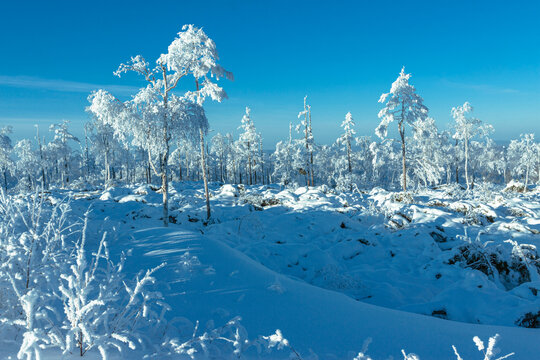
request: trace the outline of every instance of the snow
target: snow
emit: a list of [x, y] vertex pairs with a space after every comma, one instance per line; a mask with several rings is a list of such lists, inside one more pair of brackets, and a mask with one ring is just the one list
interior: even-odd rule
[[[250, 334], [270, 334], [278, 327], [294, 348], [304, 354], [312, 351], [322, 358], [345, 358], [360, 348], [365, 339], [372, 337], [369, 353], [373, 358], [386, 358], [390, 355], [399, 358], [402, 349], [414, 350], [423, 359], [453, 359], [451, 344], [455, 344], [464, 358], [472, 358], [477, 356], [472, 340], [473, 336], [487, 338], [497, 333], [501, 335], [500, 348], [514, 350], [519, 349], [515, 358], [525, 358], [539, 350], [534, 330], [512, 327], [489, 326], [460, 323], [375, 306], [354, 300], [340, 293], [319, 288], [274, 272], [220, 241], [206, 237], [199, 233], [159, 228], [153, 228], [134, 232], [132, 243], [124, 244], [133, 246], [132, 260], [137, 258], [137, 263], [128, 260], [128, 270], [137, 271], [140, 267], [149, 268], [166, 260], [168, 264], [161, 273], [169, 287], [163, 290], [166, 299], [173, 306], [169, 316], [180, 316], [198, 320], [203, 324], [211, 321], [217, 324], [225, 322], [232, 316], [241, 316], [243, 325]], [[190, 253], [198, 258], [203, 268], [211, 264], [216, 271], [208, 275], [200, 268], [193, 271], [188, 282], [171, 281], [178, 268], [180, 255], [169, 256], [166, 251], [172, 248], [188, 249]], [[281, 291], [273, 291], [277, 280]], [[155, 253], [156, 248], [162, 250], [160, 254]]]
[[[497, 346], [504, 354], [515, 352], [514, 359], [529, 359], [539, 352], [538, 330], [516, 326], [527, 313], [534, 314], [540, 310], [540, 287], [536, 249], [540, 244], [540, 192], [523, 193], [493, 189], [490, 196], [481, 191], [466, 192], [450, 186], [403, 194], [375, 188], [369, 192], [337, 193], [325, 186], [288, 189], [278, 185], [253, 186], [210, 183], [210, 195], [213, 217], [206, 222], [204, 192], [199, 182], [171, 183], [170, 192], [170, 228], [162, 228], [161, 194], [149, 185], [115, 186], [102, 191], [50, 190], [44, 204], [60, 204], [69, 197], [69, 224], [78, 221], [90, 207], [87, 230], [88, 254], [95, 254], [103, 233], [107, 232], [110, 258], [116, 261], [123, 251], [129, 255], [122, 269], [126, 279], [134, 279], [141, 272], [164, 265], [152, 275], [157, 281], [151, 290], [162, 295], [170, 324], [185, 324], [178, 329], [181, 340], [170, 340], [170, 344], [184, 355], [201, 354], [202, 349], [186, 345], [192, 333], [197, 333], [196, 341], [210, 341], [220, 331], [229, 331], [231, 351], [219, 353], [224, 357], [240, 352], [248, 358], [287, 358], [297, 353], [303, 358], [338, 359], [403, 357], [402, 350], [415, 353], [422, 359], [455, 359], [453, 344], [464, 360], [480, 357], [473, 336], [487, 340], [499, 333]], [[148, 352], [126, 337], [137, 349], [114, 354], [113, 358], [137, 358]], [[15, 356], [18, 350], [11, 342], [0, 354]], [[21, 194], [13, 199], [23, 205], [28, 198]], [[43, 353], [51, 358], [58, 358], [52, 348]], [[25, 332], [25, 341], [37, 341], [30, 332]], [[87, 354], [98, 359], [98, 348]], [[175, 357], [170, 353], [163, 353], [160, 358]], [[154, 338], [155, 346], [163, 340]]]

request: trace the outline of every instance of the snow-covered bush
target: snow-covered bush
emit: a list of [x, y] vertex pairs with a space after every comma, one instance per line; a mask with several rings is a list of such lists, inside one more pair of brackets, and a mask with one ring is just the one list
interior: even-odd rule
[[[147, 285], [156, 282], [152, 274], [162, 266], [147, 271], [142, 277], [138, 276], [134, 281], [128, 281], [122, 273], [125, 257], [123, 256], [118, 264], [111, 262], [104, 235], [95, 254], [93, 254], [91, 264], [87, 261], [85, 248], [87, 221], [86, 217], [80, 241], [76, 244], [74, 254], [70, 259], [69, 271], [61, 274], [61, 283], [59, 289], [63, 299], [65, 320], [62, 327], [64, 331], [65, 345], [62, 350], [64, 354], [76, 351], [82, 356], [91, 349], [97, 348], [104, 359], [111, 348], [121, 351], [126, 347], [135, 350], [137, 343], [142, 344], [155, 329], [164, 326], [165, 321], [163, 316], [168, 306], [161, 302], [161, 293], [146, 290]], [[159, 313], [156, 305], [163, 309]]]
[[488, 241], [484, 242], [480, 241], [480, 237], [473, 241], [465, 235], [463, 244], [455, 248], [451, 257], [447, 262], [449, 264], [457, 264], [480, 271], [486, 275], [498, 285], [506, 289], [511, 289], [523, 283], [540, 280], [540, 263], [538, 253], [534, 245], [524, 244], [520, 244], [512, 240], [507, 240], [503, 242], [498, 242]]
[[[484, 342], [477, 336], [474, 337], [473, 340], [478, 350], [478, 351], [482, 352], [484, 356], [484, 360], [502, 360], [510, 357], [514, 355], [513, 352], [500, 357], [495, 358], [501, 350], [495, 348], [496, 343], [499, 338], [499, 333], [494, 336], [489, 338], [487, 349], [485, 346]], [[463, 360], [455, 346], [451, 345], [458, 360]]]
[[[495, 358], [500, 352], [500, 349], [495, 347], [497, 342], [500, 337], [498, 333], [492, 337], [489, 338], [487, 348], [482, 340], [477, 336], [473, 336], [473, 341], [477, 347], [478, 351], [483, 353], [483, 360], [504, 360], [516, 354], [514, 352]], [[364, 341], [362, 349], [358, 354], [353, 360], [375, 360], [367, 354], [368, 348], [373, 339], [369, 338]], [[402, 348], [401, 353], [403, 357], [403, 360], [421, 360], [421, 357], [419, 355], [412, 353], [408, 353]], [[459, 353], [457, 348], [452, 344], [452, 348], [456, 357], [456, 360], [464, 360]]]
[[76, 350], [81, 355], [96, 347], [104, 358], [111, 347], [121, 351], [124, 347], [135, 348], [136, 344], [148, 345], [143, 342], [155, 329], [164, 326], [164, 311], [168, 306], [161, 302], [161, 295], [146, 288], [155, 281], [152, 275], [157, 269], [152, 269], [132, 280], [126, 279], [123, 274], [124, 256], [117, 265], [110, 260], [104, 236], [89, 265], [85, 251], [87, 219], [80, 240], [75, 246], [67, 239], [77, 233], [71, 230], [79, 224], [68, 225], [69, 203], [60, 201], [53, 205], [45, 203], [45, 193], [37, 193], [26, 200], [5, 195], [2, 191], [0, 199], [0, 285], [2, 289], [0, 306], [1, 314], [0, 331], [6, 341], [16, 341], [17, 333], [23, 332], [18, 358], [39, 359], [43, 349], [56, 348], [66, 354]]
[[44, 205], [45, 193], [35, 193], [27, 199], [18, 198], [1, 193], [0, 201], [0, 286], [3, 290], [0, 304], [2, 316], [2, 330], [9, 334], [5, 339], [16, 338], [18, 332], [23, 332], [23, 340], [18, 357], [38, 358], [41, 350], [58, 342], [60, 330], [57, 322], [59, 303], [54, 291], [58, 286], [58, 280], [62, 267], [69, 255], [66, 250], [65, 234], [69, 228], [66, 223], [69, 206], [64, 202], [59, 202], [54, 205]]

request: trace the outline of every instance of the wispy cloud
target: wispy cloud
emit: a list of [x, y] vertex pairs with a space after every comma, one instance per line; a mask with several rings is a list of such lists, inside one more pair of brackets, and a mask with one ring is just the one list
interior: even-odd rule
[[441, 79], [442, 83], [447, 86], [457, 88], [468, 89], [477, 91], [481, 92], [495, 94], [493, 93], [504, 94], [516, 94], [521, 92], [515, 89], [503, 87], [496, 86], [487, 84], [478, 84], [458, 82], [453, 81], [446, 79]]
[[46, 79], [37, 77], [21, 76], [8, 76], [0, 75], [0, 86], [4, 86], [31, 89], [40, 89], [61, 92], [86, 93], [99, 89], [105, 89], [114, 93], [125, 94], [135, 93], [139, 88], [133, 86], [119, 85], [108, 85], [71, 81], [56, 79]]

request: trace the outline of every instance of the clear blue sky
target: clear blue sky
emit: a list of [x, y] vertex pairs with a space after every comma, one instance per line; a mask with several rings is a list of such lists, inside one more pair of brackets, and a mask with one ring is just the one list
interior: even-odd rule
[[339, 125], [347, 112], [351, 111], [356, 121], [358, 135], [373, 135], [378, 122], [379, 95], [388, 91], [403, 65], [441, 129], [449, 127], [451, 107], [470, 101], [475, 108], [476, 117], [495, 126], [494, 139], [507, 140], [525, 132], [535, 132], [540, 138], [540, 1], [287, 1], [70, 1], [4, 1], [0, 7], [0, 126], [13, 125], [16, 139], [33, 135], [33, 124], [38, 123], [44, 132], [50, 123], [71, 120], [74, 131], [79, 134], [88, 117], [84, 111], [87, 95], [91, 90], [103, 87], [120, 96], [126, 97], [142, 83], [136, 77], [116, 78], [112, 72], [132, 55], [141, 54], [152, 62], [164, 51], [184, 23], [200, 25], [217, 44], [222, 65], [234, 73], [235, 82], [221, 82], [231, 98], [220, 104], [208, 104], [207, 111], [212, 128], [220, 132], [236, 131], [246, 106], [252, 107], [252, 117], [258, 130], [262, 132], [266, 148], [272, 148], [274, 142], [287, 136], [289, 121], [295, 121], [306, 93], [311, 104], [316, 142], [331, 143], [339, 134]]

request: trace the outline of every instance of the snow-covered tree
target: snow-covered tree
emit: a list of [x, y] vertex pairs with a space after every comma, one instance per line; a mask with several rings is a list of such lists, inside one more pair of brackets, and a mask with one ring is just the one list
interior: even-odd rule
[[238, 128], [244, 131], [240, 134], [237, 145], [239, 160], [246, 166], [248, 185], [253, 185], [254, 181], [253, 175], [256, 170], [260, 169], [261, 160], [259, 148], [260, 140], [260, 136], [256, 131], [253, 121], [251, 119], [251, 109], [247, 106], [241, 122], [241, 126]]
[[298, 142], [300, 149], [298, 149], [298, 155], [304, 159], [304, 164], [299, 167], [301, 172], [305, 172], [307, 186], [314, 186], [314, 176], [313, 172], [314, 156], [314, 139], [312, 130], [311, 111], [311, 105], [307, 104], [307, 94], [304, 98], [304, 106], [303, 110], [299, 112], [298, 117], [301, 122], [297, 125], [296, 130], [303, 133], [303, 139]]
[[345, 115], [345, 119], [340, 126], [343, 128], [344, 132], [340, 137], [337, 142], [344, 147], [347, 155], [348, 172], [352, 174], [351, 153], [352, 153], [351, 148], [351, 144], [353, 140], [356, 133], [354, 129], [355, 124], [351, 113], [349, 112]]
[[478, 177], [484, 181], [493, 180], [498, 174], [499, 170], [499, 166], [497, 163], [502, 160], [498, 157], [502, 155], [497, 150], [494, 141], [489, 137], [489, 133], [484, 133], [482, 138], [477, 141], [471, 141], [470, 148], [470, 153], [471, 155], [469, 160], [470, 174], [471, 187], [474, 187], [475, 181]]
[[538, 146], [534, 141], [534, 134], [530, 133], [528, 134], [521, 134], [519, 140], [512, 140], [508, 148], [509, 157], [513, 160], [513, 164], [512, 173], [516, 176], [524, 176], [524, 189], [527, 190], [527, 187], [531, 173], [538, 161]]
[[48, 150], [55, 160], [55, 165], [61, 176], [61, 184], [65, 187], [70, 180], [70, 175], [73, 170], [70, 166], [72, 154], [72, 150], [69, 144], [70, 141], [79, 142], [79, 139], [72, 134], [69, 130], [69, 121], [65, 120], [61, 123], [50, 125], [49, 131], [54, 132], [54, 138], [48, 145]]
[[408, 124], [412, 126], [415, 121], [420, 120], [424, 120], [427, 116], [428, 111], [427, 107], [423, 105], [423, 99], [417, 94], [415, 87], [409, 84], [410, 74], [405, 74], [405, 68], [403, 67], [397, 79], [392, 85], [389, 93], [382, 94], [379, 100], [380, 103], [386, 103], [385, 107], [379, 111], [378, 117], [382, 120], [374, 132], [382, 139], [386, 138], [388, 125], [395, 120], [398, 125], [398, 131], [401, 139], [402, 157], [402, 166], [403, 170], [402, 179], [402, 186], [404, 191], [407, 191], [406, 162], [405, 124]]
[[230, 134], [224, 135], [218, 132], [211, 140], [211, 151], [215, 157], [216, 169], [215, 173], [217, 177], [215, 178], [224, 183], [227, 178], [227, 158], [230, 152], [230, 144], [228, 140], [228, 135]]
[[337, 139], [336, 143], [340, 148], [340, 153], [344, 153], [344, 156], [339, 156], [336, 162], [336, 166], [338, 175], [336, 180], [338, 184], [338, 188], [352, 190], [354, 179], [353, 179], [352, 156], [352, 144], [356, 133], [354, 129], [355, 124], [351, 114], [349, 111], [346, 115], [344, 120], [341, 125], [343, 129], [344, 133]]
[[123, 144], [115, 134], [115, 131], [112, 125], [103, 121], [105, 119], [95, 116], [92, 122], [87, 123], [87, 127], [90, 133], [89, 136], [91, 143], [91, 149], [97, 160], [103, 163], [103, 174], [104, 184], [107, 185], [113, 178], [113, 167], [115, 163], [115, 155], [119, 155], [126, 149], [127, 144]]
[[9, 135], [12, 131], [12, 126], [8, 126], [0, 129], [0, 172], [3, 177], [3, 186], [6, 192], [8, 184], [7, 182], [8, 172], [11, 173], [13, 169], [13, 164], [12, 160], [10, 156], [12, 149], [13, 149], [11, 139]]
[[37, 172], [36, 170], [40, 167], [39, 155], [32, 149], [31, 143], [29, 139], [23, 139], [17, 143], [14, 149], [17, 159], [16, 164], [16, 168], [18, 175], [18, 177], [20, 188], [23, 183], [27, 190], [33, 189], [35, 184], [35, 179]]
[[451, 113], [455, 121], [454, 127], [455, 131], [453, 138], [460, 142], [461, 141], [464, 161], [464, 173], [467, 189], [468, 191], [470, 189], [469, 168], [469, 152], [470, 142], [475, 136], [489, 132], [491, 126], [482, 126], [481, 120], [471, 116], [473, 108], [469, 102], [465, 102], [463, 105], [452, 108]]
[[290, 184], [293, 180], [295, 175], [295, 171], [293, 163], [294, 160], [293, 157], [294, 152], [292, 136], [292, 124], [289, 124], [289, 137], [287, 141], [280, 141], [276, 144], [276, 148], [272, 156], [274, 164], [273, 178], [278, 179], [281, 184], [286, 185]]
[[438, 184], [442, 179], [445, 167], [446, 155], [443, 151], [444, 147], [444, 138], [439, 134], [433, 118], [429, 117], [425, 119], [419, 119], [414, 122], [414, 133], [411, 145], [411, 168], [413, 173], [425, 186]]
[[[202, 105], [206, 97], [219, 101], [226, 97], [224, 90], [211, 80], [212, 76], [218, 79], [222, 77], [232, 78], [232, 74], [226, 71], [217, 63], [218, 57], [215, 44], [202, 30], [191, 25], [185, 25], [174, 41], [169, 45], [167, 53], [161, 55], [156, 61], [156, 65], [152, 66], [140, 55], [131, 58], [130, 62], [121, 65], [115, 73], [118, 77], [124, 73], [132, 71], [142, 76], [148, 85], [139, 91], [130, 101], [122, 102], [103, 90], [95, 92], [88, 98], [91, 103], [88, 109], [105, 123], [110, 124], [120, 138], [125, 138], [127, 133], [131, 135], [133, 144], [142, 148], [147, 152], [150, 165], [157, 176], [161, 177], [163, 198], [163, 224], [168, 226], [168, 168], [172, 136], [176, 134], [193, 137], [198, 133], [201, 143], [201, 162], [207, 198], [207, 215], [210, 216], [205, 163], [204, 135], [208, 129], [208, 122]], [[180, 79], [190, 75], [194, 77], [195, 89], [179, 96], [174, 93]], [[156, 159], [160, 170], [154, 164]]]
[[46, 180], [46, 155], [43, 147], [43, 143], [41, 137], [40, 139], [39, 131], [39, 127], [37, 124], [33, 126], [37, 127], [36, 128], [36, 139], [38, 144], [39, 162], [39, 168], [40, 166], [42, 188], [48, 188], [48, 184]]
[[393, 139], [387, 139], [379, 143], [374, 141], [370, 145], [373, 173], [373, 177], [376, 183], [385, 186], [391, 186], [395, 183], [397, 174], [399, 171], [399, 156], [396, 151], [397, 145]]

